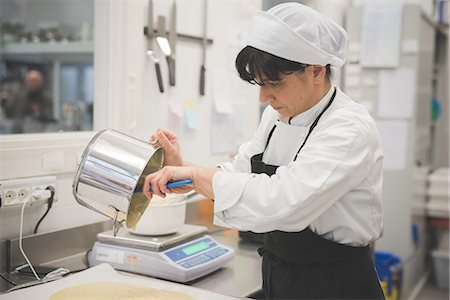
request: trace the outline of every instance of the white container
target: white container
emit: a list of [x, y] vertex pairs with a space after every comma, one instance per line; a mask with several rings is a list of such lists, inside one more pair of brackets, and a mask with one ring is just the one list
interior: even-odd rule
[[435, 276], [437, 285], [439, 288], [449, 290], [449, 263], [450, 255], [448, 251], [442, 250], [436, 249], [438, 250], [433, 250], [432, 252], [434, 271]]
[[450, 170], [447, 168], [441, 168], [436, 170], [431, 174], [429, 175], [428, 180], [429, 183], [428, 194], [431, 197], [442, 198], [446, 198], [446, 199], [450, 198]]
[[130, 228], [128, 229], [131, 233], [139, 235], [155, 236], [171, 234], [176, 232], [185, 224], [186, 206], [186, 197], [183, 195], [169, 195], [165, 198], [154, 196], [141, 217], [134, 230]]

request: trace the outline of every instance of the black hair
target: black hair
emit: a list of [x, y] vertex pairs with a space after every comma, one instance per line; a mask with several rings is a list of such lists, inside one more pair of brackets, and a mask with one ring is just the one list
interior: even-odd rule
[[[299, 71], [304, 72], [305, 68], [309, 66], [308, 64], [301, 63], [289, 60], [279, 57], [258, 49], [251, 46], [247, 46], [241, 50], [236, 59], [235, 65], [241, 79], [242, 79], [252, 84], [264, 85], [264, 82], [260, 82], [264, 74], [266, 80], [273, 81], [280, 81], [280, 74], [288, 75]], [[330, 79], [331, 71], [330, 65], [326, 65], [326, 75]]]

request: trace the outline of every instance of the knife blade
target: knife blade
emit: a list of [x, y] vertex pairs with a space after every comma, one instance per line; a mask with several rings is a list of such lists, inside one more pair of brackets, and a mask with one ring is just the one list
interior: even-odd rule
[[169, 70], [169, 83], [171, 86], [175, 86], [175, 67], [176, 45], [177, 34], [176, 27], [176, 0], [174, 0], [172, 6], [170, 19], [169, 34], [169, 44], [172, 52], [171, 53], [170, 57], [167, 57], [167, 59]]
[[205, 65], [206, 58], [207, 36], [207, 9], [208, 5], [207, 0], [204, 0], [204, 8], [203, 17], [204, 15], [203, 24], [203, 29], [202, 50], [202, 63], [200, 71], [200, 84], [199, 88], [200, 92], [200, 95], [205, 95], [205, 70], [206, 72]]
[[167, 38], [165, 27], [166, 20], [164, 16], [158, 16], [158, 23], [156, 40], [158, 45], [165, 56], [167, 61], [169, 74], [169, 81], [170, 83], [172, 77], [171, 56], [172, 53], [170, 44]]
[[153, 15], [153, 1], [149, 0], [148, 5], [147, 31], [147, 54], [152, 60], [155, 65], [155, 69], [158, 83], [159, 90], [162, 94], [164, 91], [163, 83], [161, 73], [159, 62], [159, 58], [156, 57], [154, 51], [153, 46], [153, 42], [155, 35], [154, 36]]

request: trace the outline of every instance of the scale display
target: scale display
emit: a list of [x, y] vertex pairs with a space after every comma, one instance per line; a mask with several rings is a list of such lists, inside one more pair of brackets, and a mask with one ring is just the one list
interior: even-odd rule
[[175, 262], [177, 262], [190, 256], [197, 254], [197, 253], [207, 249], [210, 249], [217, 246], [218, 245], [209, 238], [205, 238], [205, 239], [179, 247], [173, 250], [166, 251], [165, 253], [169, 258]]

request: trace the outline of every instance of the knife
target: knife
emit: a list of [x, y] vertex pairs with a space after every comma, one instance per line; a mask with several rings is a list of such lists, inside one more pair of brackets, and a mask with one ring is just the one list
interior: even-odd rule
[[148, 15], [147, 34], [148, 42], [147, 51], [147, 55], [151, 58], [155, 65], [156, 74], [158, 83], [159, 90], [162, 94], [164, 91], [163, 83], [161, 73], [159, 62], [160, 60], [155, 55], [153, 48], [154, 31], [153, 22], [153, 4], [152, 0], [149, 0], [148, 5]]
[[176, 0], [174, 0], [173, 3], [171, 11], [170, 21], [169, 32], [169, 42], [171, 50], [171, 54], [167, 59], [169, 71], [169, 82], [171, 86], [175, 86], [175, 68], [176, 46], [177, 33], [176, 28]]
[[207, 38], [206, 34], [207, 34], [206, 30], [207, 26], [207, 0], [204, 0], [204, 10], [203, 14], [204, 14], [203, 25], [203, 29], [202, 50], [202, 64], [200, 72], [200, 95], [205, 95], [205, 64], [206, 56]]
[[164, 16], [158, 16], [158, 20], [157, 33], [156, 40], [161, 50], [165, 56], [167, 61], [169, 73], [169, 81], [172, 76], [171, 71], [171, 60], [170, 58], [172, 53], [171, 48], [171, 46], [166, 36], [166, 32], [165, 27], [166, 20]]

